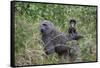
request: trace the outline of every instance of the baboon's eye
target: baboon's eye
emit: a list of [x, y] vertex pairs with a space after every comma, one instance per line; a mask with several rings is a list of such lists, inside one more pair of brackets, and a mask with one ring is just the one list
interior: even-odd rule
[[47, 26], [47, 24], [43, 24], [43, 26]]

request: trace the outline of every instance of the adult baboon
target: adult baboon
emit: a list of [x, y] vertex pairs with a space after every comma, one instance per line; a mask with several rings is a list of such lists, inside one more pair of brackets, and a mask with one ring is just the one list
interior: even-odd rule
[[[42, 35], [42, 39], [45, 45], [44, 45], [44, 49], [46, 54], [50, 54], [55, 52], [55, 47], [57, 47], [57, 46], [61, 46], [61, 45], [63, 46], [64, 45], [65, 48], [65, 45], [66, 45], [67, 39], [66, 35], [64, 33], [60, 32], [56, 29], [56, 27], [53, 25], [53, 23], [49, 21], [45, 20], [44, 21], [41, 21], [41, 23], [40, 23], [40, 30]], [[64, 44], [62, 45], [62, 44]], [[66, 46], [67, 47], [67, 46]]]

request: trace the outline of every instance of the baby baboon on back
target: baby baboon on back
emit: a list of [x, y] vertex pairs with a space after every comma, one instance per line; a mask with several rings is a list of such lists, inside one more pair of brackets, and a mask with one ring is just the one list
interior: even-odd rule
[[68, 39], [66, 35], [64, 34], [66, 33], [63, 33], [57, 30], [56, 28], [51, 21], [44, 20], [40, 22], [40, 31], [42, 36], [42, 40], [44, 43], [44, 50], [47, 55], [51, 54], [55, 52], [57, 53], [59, 57], [64, 56], [65, 59], [67, 55], [68, 56], [72, 56], [72, 52], [69, 51], [75, 50], [74, 49], [68, 46], [67, 45], [66, 43]]
[[70, 20], [69, 24], [70, 26], [68, 30], [69, 35], [72, 40], [78, 40], [83, 37], [81, 36], [77, 33], [75, 26], [76, 26], [76, 20], [72, 19], [73, 20]]

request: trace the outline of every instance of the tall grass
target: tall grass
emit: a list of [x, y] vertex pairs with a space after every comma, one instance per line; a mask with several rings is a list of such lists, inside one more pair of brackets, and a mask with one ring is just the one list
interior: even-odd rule
[[63, 5], [59, 5], [53, 4], [55, 5], [50, 4], [46, 4], [32, 3], [16, 2], [15, 7], [15, 41], [15, 65], [17, 66], [30, 65], [34, 65], [51, 64], [55, 64], [60, 63], [57, 61], [59, 61], [58, 57], [56, 53], [53, 54], [48, 56], [46, 55], [45, 54], [43, 50], [43, 43], [41, 39], [41, 35], [39, 29], [40, 20], [42, 17], [53, 22], [56, 27], [61, 31], [67, 33], [69, 22], [70, 19], [76, 19], [77, 23], [76, 30], [77, 28], [78, 33], [80, 33], [84, 38], [79, 40], [78, 42], [81, 50], [82, 54], [81, 53], [82, 62], [95, 61], [96, 61], [96, 7], [82, 6]]

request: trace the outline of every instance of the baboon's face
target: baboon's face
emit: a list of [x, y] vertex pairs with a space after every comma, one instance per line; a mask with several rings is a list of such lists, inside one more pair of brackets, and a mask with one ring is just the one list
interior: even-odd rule
[[71, 27], [75, 27], [75, 23], [73, 22], [70, 23]]
[[76, 21], [74, 20], [70, 20], [70, 25], [71, 27], [75, 27], [76, 23]]
[[42, 21], [40, 25], [40, 32], [43, 34], [49, 34], [54, 28], [54, 26], [52, 22], [48, 21], [44, 20], [46, 21]]

